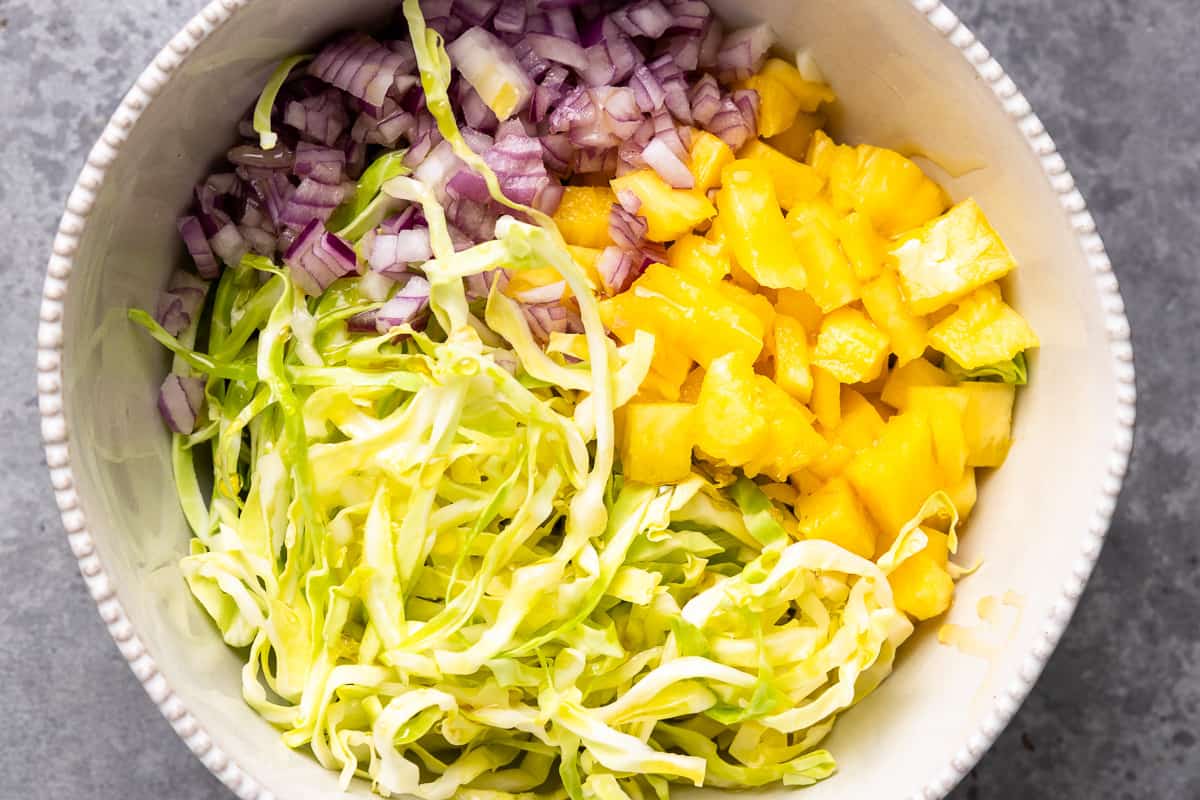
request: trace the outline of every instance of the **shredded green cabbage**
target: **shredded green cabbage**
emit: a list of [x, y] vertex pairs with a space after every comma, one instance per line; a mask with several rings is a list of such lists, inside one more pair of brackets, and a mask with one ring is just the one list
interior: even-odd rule
[[[834, 761], [818, 747], [839, 714], [880, 684], [913, 626], [893, 602], [886, 573], [925, 545], [920, 523], [954, 511], [945, 495], [933, 496], [878, 565], [823, 541], [793, 541], [784, 511], [746, 477], [723, 489], [695, 474], [677, 485], [651, 486], [622, 480], [614, 455], [614, 411], [633, 397], [649, 368], [655, 342], [647, 334], [620, 348], [606, 336], [586, 276], [547, 217], [503, 199], [493, 172], [462, 143], [446, 98], [450, 66], [437, 34], [426, 29], [415, 0], [404, 1], [429, 107], [459, 157], [483, 174], [494, 196], [538, 224], [502, 217], [494, 240], [455, 254], [440, 204], [388, 154], [369, 167], [352, 202], [335, 218], [349, 235], [362, 235], [399, 202], [422, 204], [435, 257], [426, 264], [434, 322], [429, 331], [350, 336], [343, 320], [374, 305], [350, 278], [337, 281], [319, 298], [307, 298], [271, 260], [251, 255], [222, 275], [211, 300], [206, 347], [174, 338], [142, 311], [129, 316], [175, 353], [180, 366], [207, 376], [208, 423], [191, 436], [174, 437], [173, 461], [181, 505], [195, 536], [181, 567], [191, 591], [231, 646], [248, 649], [242, 680], [244, 699], [296, 748], [307, 748], [346, 785], [361, 777], [386, 797], [666, 799], [671, 783], [737, 788], [768, 784], [807, 785], [833, 774]], [[585, 333], [540, 347], [516, 304], [495, 290], [481, 311], [468, 305], [462, 279], [496, 268], [518, 269], [557, 268], [577, 299]], [[211, 462], [211, 493], [198, 475]]]
[[252, 122], [253, 128], [260, 138], [260, 147], [264, 150], [273, 150], [278, 141], [278, 136], [273, 131], [271, 125], [272, 110], [278, 93], [293, 68], [313, 57], [310, 53], [287, 58], [280, 63], [268, 79], [254, 108]]
[[1028, 373], [1026, 356], [1023, 352], [1017, 354], [1012, 360], [986, 365], [969, 370], [960, 365], [947, 355], [944, 361], [944, 367], [947, 372], [958, 381], [972, 381], [997, 382], [1021, 386], [1027, 385]]

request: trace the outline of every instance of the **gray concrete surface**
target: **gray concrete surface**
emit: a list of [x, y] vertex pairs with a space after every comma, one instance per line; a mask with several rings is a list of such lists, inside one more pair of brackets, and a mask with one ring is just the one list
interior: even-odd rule
[[[1200, 561], [1200, 375], [1195, 368], [1200, 352], [1200, 139], [1200, 51], [1200, 6], [1193, 0], [954, 0], [952, 4], [1010, 70], [1063, 148], [1104, 232], [1128, 302], [1138, 358], [1140, 421], [1130, 475], [1109, 542], [1073, 625], [1032, 696], [991, 753], [952, 796], [957, 800], [1139, 798], [1200, 798], [1200, 584], [1195, 579]], [[0, 267], [0, 296], [8, 298], [0, 322], [0, 779], [2, 798], [129, 800], [224, 798], [226, 792], [188, 753], [142, 692], [100, 624], [64, 541], [42, 463], [32, 371], [36, 312], [45, 258], [66, 192], [119, 96], [162, 43], [201, 5], [200, 0], [0, 0], [0, 220], [7, 232]]]

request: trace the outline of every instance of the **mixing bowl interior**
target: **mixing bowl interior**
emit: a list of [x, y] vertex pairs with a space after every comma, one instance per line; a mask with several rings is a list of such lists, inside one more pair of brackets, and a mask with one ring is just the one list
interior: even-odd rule
[[[808, 800], [838, 797], [907, 797], [969, 766], [1036, 676], [1091, 564], [1080, 556], [1102, 517], [1118, 406], [1104, 302], [1067, 212], [1020, 128], [967, 58], [906, 0], [715, 1], [715, 7], [735, 24], [765, 18], [788, 47], [810, 48], [841, 98], [834, 123], [837, 135], [924, 155], [923, 164], [959, 199], [975, 195], [1022, 265], [1013, 284], [1015, 303], [1042, 336], [1031, 385], [1018, 399], [1015, 446], [1004, 468], [988, 478], [963, 541], [962, 562], [984, 561], [979, 572], [961, 583], [951, 621], [975, 629], [980, 646], [939, 646], [929, 626], [908, 645], [893, 675], [874, 696], [843, 718], [827, 745], [839, 762], [839, 776], [806, 792]], [[151, 308], [169, 273], [185, 256], [173, 225], [196, 180], [212, 168], [275, 63], [285, 55], [310, 49], [326, 35], [392, 13], [393, 3], [254, 0], [205, 38], [172, 74], [132, 128], [104, 180], [78, 249], [64, 316], [65, 406], [75, 478], [96, 548], [131, 622], [169, 685], [221, 749], [278, 796], [306, 800], [336, 796], [336, 776], [281, 744], [278, 733], [241, 702], [240, 671], [243, 655], [230, 650], [189, 595], [176, 565], [189, 539], [172, 487], [168, 439], [154, 406], [157, 387], [167, 368], [167, 355], [124, 316], [130, 306]], [[996, 624], [982, 623], [975, 609], [985, 595], [1008, 599]], [[746, 796], [781, 797], [794, 790], [770, 788]]]

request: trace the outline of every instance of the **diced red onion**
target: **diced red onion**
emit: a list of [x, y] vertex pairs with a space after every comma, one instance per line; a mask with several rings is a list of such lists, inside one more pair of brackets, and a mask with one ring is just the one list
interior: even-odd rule
[[674, 2], [669, 5], [669, 11], [672, 17], [671, 27], [690, 31], [699, 32], [704, 29], [712, 15], [711, 7], [701, 0], [682, 0], [682, 2]]
[[735, 102], [732, 96], [722, 96], [718, 110], [709, 123], [705, 125], [705, 129], [719, 137], [736, 151], [749, 139], [753, 137], [754, 131], [744, 115], [742, 110]]
[[610, 239], [621, 249], [633, 251], [641, 247], [648, 229], [648, 223], [643, 217], [637, 216], [618, 203], [614, 203], [611, 207], [608, 219], [608, 230]]
[[478, 154], [482, 154], [488, 150], [494, 143], [494, 137], [486, 133], [480, 131], [468, 126], [464, 126], [459, 130], [468, 146], [472, 151]]
[[490, 21], [496, 12], [499, 5], [499, 0], [456, 0], [453, 10], [454, 14], [472, 25], [484, 25]]
[[631, 190], [627, 189], [621, 189], [616, 192], [617, 201], [624, 210], [630, 214], [635, 214], [640, 210], [642, 203], [641, 198]]
[[446, 186], [448, 194], [452, 197], [470, 200], [477, 202], [487, 202], [491, 197], [486, 181], [481, 175], [464, 166], [450, 178]]
[[547, 215], [552, 215], [557, 211], [565, 193], [565, 188], [561, 183], [551, 180], [542, 187], [532, 201], [531, 205]]
[[351, 132], [352, 140], [360, 143], [379, 144], [389, 147], [394, 147], [400, 138], [410, 133], [416, 127], [416, 116], [404, 109], [390, 97], [385, 99], [379, 115], [375, 117], [368, 114], [360, 114], [356, 121]]
[[441, 141], [413, 171], [412, 177], [423, 184], [436, 195], [440, 202], [446, 198], [446, 186], [448, 182], [464, 165], [453, 152], [453, 148], [449, 142]]
[[580, 147], [575, 149], [574, 154], [575, 158], [574, 171], [581, 174], [596, 173], [609, 173], [615, 171], [617, 157], [615, 148], [598, 148]]
[[427, 315], [430, 297], [430, 285], [427, 279], [418, 275], [412, 275], [398, 292], [379, 309], [376, 316], [377, 332], [385, 333], [395, 327], [409, 325], [416, 329]]
[[237, 226], [231, 220], [222, 226], [209, 240], [213, 252], [228, 266], [237, 266], [249, 248]]
[[494, 203], [480, 203], [462, 198], [452, 198], [445, 204], [445, 214], [448, 222], [453, 225], [473, 242], [487, 241], [494, 238], [495, 225], [500, 215]]
[[320, 219], [312, 219], [290, 245], [284, 256], [284, 262], [289, 268], [293, 282], [309, 296], [318, 296], [337, 279], [358, 272], [357, 258], [352, 247], [339, 237], [326, 231]]
[[550, 134], [540, 137], [543, 161], [549, 173], [561, 178], [566, 177], [570, 172], [572, 167], [574, 148], [566, 134]]
[[483, 156], [485, 161], [496, 174], [503, 194], [515, 202], [529, 205], [550, 180], [542, 160], [542, 148], [539, 140], [523, 134], [499, 135], [493, 146]]
[[[458, 71], [479, 93], [485, 102], [500, 117], [506, 118], [522, 111], [533, 96], [533, 79], [521, 68], [513, 51], [493, 34], [478, 26], [469, 29], [447, 46], [447, 52]], [[510, 108], [496, 109], [488, 99], [502, 86], [510, 87], [506, 94], [516, 90], [517, 98]]]
[[173, 275], [168, 287], [160, 296], [156, 308], [155, 318], [164, 329], [173, 336], [177, 336], [190, 325], [203, 304], [208, 284], [204, 281], [189, 273], [179, 270]]
[[374, 238], [367, 262], [372, 270], [394, 278], [408, 271], [410, 266], [428, 261], [433, 257], [428, 230], [424, 228], [415, 228], [394, 233], [379, 233]]
[[164, 420], [170, 429], [176, 433], [187, 435], [193, 432], [204, 402], [204, 380], [197, 377], [187, 377], [172, 373], [164, 381], [160, 388], [157, 406]]
[[348, 116], [343, 102], [341, 93], [333, 88], [323, 93], [287, 103], [284, 114], [284, 122], [301, 133], [305, 137], [318, 143], [333, 146], [349, 124]]
[[242, 167], [238, 167], [237, 174], [247, 181], [265, 209], [273, 225], [277, 227], [281, 224], [284, 210], [296, 189], [281, 170], [270, 170]]
[[724, 37], [724, 25], [714, 16], [704, 31], [701, 41], [698, 59], [698, 68], [707, 70], [716, 68], [720, 50]]
[[379, 228], [380, 232], [388, 232], [392, 233], [417, 227], [426, 227], [427, 223], [420, 207], [415, 204], [407, 206], [397, 214], [385, 220]]
[[305, 142], [299, 142], [296, 149], [293, 173], [302, 178], [310, 178], [321, 183], [333, 185], [341, 183], [346, 162], [346, 154], [342, 149], [326, 147]]
[[554, 283], [536, 287], [515, 293], [516, 298], [522, 302], [532, 304], [560, 302], [566, 290], [566, 281], [559, 281]]
[[378, 316], [378, 309], [358, 313], [347, 319], [347, 330], [352, 333], [374, 333], [378, 332], [377, 318]]
[[644, 113], [649, 113], [664, 104], [665, 96], [662, 85], [646, 65], [642, 64], [635, 68], [629, 82], [629, 86], [634, 92], [638, 108]]
[[540, 304], [523, 304], [521, 307], [535, 339], [543, 343], [548, 341], [552, 333], [567, 333], [569, 323], [567, 311], [559, 302]]
[[524, 32], [526, 20], [526, 0], [502, 0], [501, 4], [492, 21], [494, 30], [498, 32], [515, 34]]
[[250, 250], [258, 255], [269, 256], [273, 255], [277, 248], [277, 240], [274, 234], [260, 227], [245, 225], [240, 225], [239, 229]]
[[694, 179], [687, 165], [682, 161], [678, 157], [666, 143], [663, 137], [656, 137], [646, 147], [643, 152], [643, 157], [646, 162], [663, 180], [676, 189], [690, 189], [694, 187]]
[[616, 71], [607, 48], [603, 42], [587, 47], [586, 52], [588, 60], [588, 65], [581, 73], [581, 77], [586, 85], [593, 87], [608, 85], [615, 81]]
[[558, 103], [565, 93], [564, 87], [569, 74], [563, 66], [555, 64], [547, 71], [535, 91], [532, 112], [532, 121], [539, 122], [545, 119], [551, 107]]
[[596, 268], [601, 278], [602, 288], [606, 294], [614, 295], [626, 290], [636, 276], [635, 267], [641, 262], [642, 257], [634, 252], [614, 246], [609, 246], [604, 249], [596, 261]]
[[760, 70], [770, 48], [775, 43], [775, 37], [769, 26], [764, 23], [736, 30], [725, 36], [717, 56], [717, 66], [720, 76], [724, 79], [732, 81], [746, 79]]
[[424, 161], [435, 146], [443, 141], [442, 137], [431, 114], [425, 110], [417, 114], [417, 126], [410, 139], [410, 147], [402, 160], [405, 166], [411, 168], [415, 167]]
[[345, 191], [341, 185], [331, 186], [306, 177], [291, 195], [281, 215], [281, 220], [284, 224], [297, 228], [305, 227], [313, 220], [325, 221], [345, 198]]
[[527, 34], [525, 39], [533, 52], [543, 59], [566, 65], [578, 71], [586, 69], [589, 63], [587, 54], [583, 48], [569, 39], [554, 35], [540, 34]]
[[689, 99], [693, 120], [701, 126], [707, 128], [713, 118], [721, 108], [721, 95], [720, 88], [715, 78], [709, 74], [705, 74], [693, 85]]
[[192, 216], [183, 216], [178, 221], [178, 229], [198, 271], [201, 276], [208, 279], [215, 279], [219, 274], [220, 269], [198, 217]]
[[700, 32], [687, 31], [670, 37], [666, 43], [666, 51], [673, 59], [676, 64], [685, 72], [692, 72], [698, 68], [700, 51], [702, 41]]
[[552, 35], [572, 42], [576, 44], [580, 43], [580, 36], [572, 13], [569, 8], [562, 7], [560, 8], [551, 8], [546, 11], [546, 18]]
[[690, 158], [688, 149], [670, 113], [665, 109], [657, 109], [651, 117], [654, 125], [654, 137], [662, 140], [676, 156], [680, 161], [687, 162]]
[[672, 24], [674, 20], [671, 12], [658, 0], [634, 0], [634, 2], [624, 8], [622, 14], [613, 16], [614, 21], [630, 36], [643, 36], [653, 39], [659, 38]]
[[345, 91], [371, 108], [379, 109], [405, 61], [403, 56], [382, 45], [371, 37], [363, 33], [357, 32], [347, 35], [324, 48], [309, 66], [309, 73]]

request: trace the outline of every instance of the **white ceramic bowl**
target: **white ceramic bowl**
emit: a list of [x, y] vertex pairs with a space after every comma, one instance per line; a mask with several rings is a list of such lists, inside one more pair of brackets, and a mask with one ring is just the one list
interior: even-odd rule
[[[1116, 501], [1131, 444], [1135, 396], [1129, 331], [1117, 285], [1090, 214], [1040, 121], [986, 49], [938, 0], [714, 0], [715, 7], [733, 21], [768, 20], [786, 45], [810, 47], [843, 101], [838, 132], [850, 138], [929, 154], [958, 177], [932, 170], [957, 198], [975, 195], [1022, 265], [1012, 287], [1017, 305], [1042, 336], [1031, 385], [1019, 396], [1015, 445], [1005, 467], [988, 479], [964, 542], [965, 560], [985, 559], [983, 569], [962, 583], [950, 621], [973, 631], [958, 647], [939, 645], [928, 626], [909, 644], [892, 677], [867, 701], [844, 716], [828, 744], [841, 766], [837, 777], [804, 792], [805, 798], [936, 798], [945, 795], [981, 756], [1023, 700], [1059, 639], [1096, 560]], [[239, 657], [227, 648], [189, 596], [176, 565], [189, 539], [172, 487], [167, 435], [154, 408], [156, 388], [167, 368], [165, 352], [124, 318], [130, 306], [150, 307], [182, 253], [173, 224], [193, 186], [229, 144], [233, 123], [252, 102], [277, 59], [310, 47], [332, 31], [387, 14], [395, 3], [369, 0], [331, 4], [317, 0], [215, 0], [171, 40], [130, 90], [91, 153], [67, 205], [48, 266], [39, 333], [38, 376], [46, 455], [71, 547], [110, 632], [151, 697], [187, 744], [221, 780], [243, 799], [337, 797], [336, 776], [281, 744], [279, 734], [240, 701]], [[982, 597], [1006, 597], [1012, 602], [991, 625], [976, 612]], [[782, 797], [792, 790], [773, 788], [745, 796]]]

